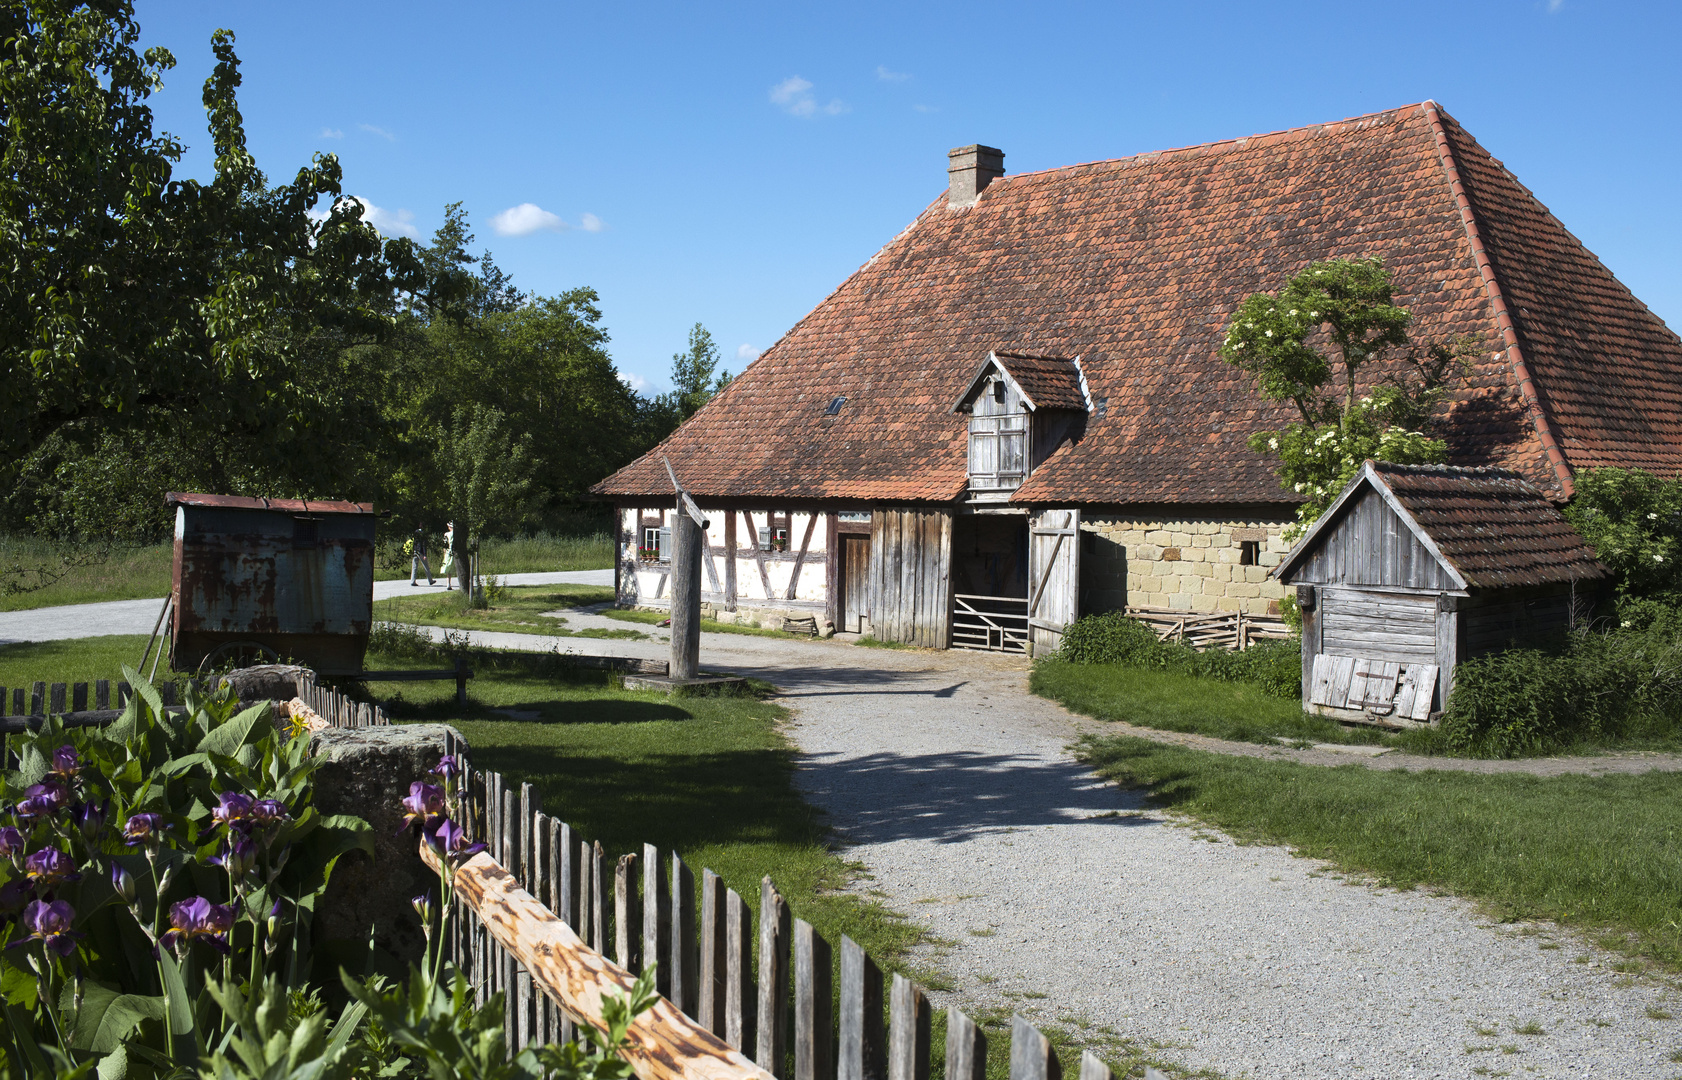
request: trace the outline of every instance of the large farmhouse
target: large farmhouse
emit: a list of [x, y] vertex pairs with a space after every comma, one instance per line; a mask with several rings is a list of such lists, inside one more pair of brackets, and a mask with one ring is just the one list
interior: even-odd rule
[[1557, 503], [1570, 498], [1573, 469], [1614, 465], [1682, 472], [1682, 343], [1450, 116], [1432, 101], [1348, 121], [1016, 176], [1005, 176], [1001, 151], [977, 145], [950, 152], [949, 190], [657, 449], [594, 488], [620, 507], [619, 601], [649, 607], [670, 603], [664, 534], [674, 504], [664, 457], [709, 516], [703, 604], [753, 620], [794, 613], [885, 639], [932, 646], [1047, 647], [1076, 614], [1120, 608], [1275, 613], [1285, 586], [1267, 573], [1288, 549], [1280, 535], [1295, 511], [1270, 462], [1246, 448], [1248, 434], [1291, 420], [1218, 356], [1228, 317], [1248, 293], [1274, 290], [1313, 259], [1382, 255], [1418, 343], [1475, 336], [1481, 357], [1445, 408], [1452, 464], [1515, 471]]

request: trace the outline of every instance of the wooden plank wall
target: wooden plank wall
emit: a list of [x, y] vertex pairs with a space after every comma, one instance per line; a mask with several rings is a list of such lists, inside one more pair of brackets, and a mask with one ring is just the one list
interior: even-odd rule
[[933, 648], [948, 647], [952, 604], [951, 587], [952, 515], [944, 510], [878, 509], [873, 514], [870, 559], [870, 615], [873, 638]]
[[1321, 643], [1319, 651], [1331, 655], [1371, 659], [1406, 665], [1437, 663], [1437, 600], [1434, 596], [1323, 587], [1318, 590], [1318, 631]]
[[1080, 555], [1079, 511], [1071, 509], [1061, 510], [1044, 510], [1030, 519], [1029, 596], [1029, 626], [1035, 655], [1045, 656], [1060, 646], [1063, 628], [1079, 617]]
[[1296, 582], [1319, 584], [1345, 584], [1427, 589], [1453, 589], [1457, 587], [1449, 574], [1379, 494], [1369, 488], [1344, 510], [1341, 520], [1322, 535], [1318, 547], [1306, 557], [1291, 577]]
[[1464, 659], [1495, 652], [1511, 647], [1533, 645], [1569, 630], [1571, 619], [1571, 595], [1567, 589], [1550, 595], [1490, 599], [1478, 605], [1462, 607]]

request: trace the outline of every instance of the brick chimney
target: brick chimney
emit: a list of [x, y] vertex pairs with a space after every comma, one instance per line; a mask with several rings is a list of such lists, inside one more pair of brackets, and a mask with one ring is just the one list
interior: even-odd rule
[[949, 209], [965, 208], [975, 205], [982, 191], [993, 180], [1004, 175], [1004, 151], [977, 143], [949, 150]]

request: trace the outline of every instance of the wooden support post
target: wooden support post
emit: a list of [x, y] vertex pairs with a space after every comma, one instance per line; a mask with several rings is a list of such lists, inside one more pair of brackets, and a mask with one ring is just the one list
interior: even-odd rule
[[614, 941], [616, 962], [632, 974], [640, 974], [642, 968], [638, 948], [642, 921], [639, 911], [639, 900], [635, 884], [637, 856], [629, 852], [618, 859], [615, 872], [615, 926]]
[[831, 1009], [832, 952], [828, 942], [808, 923], [797, 918], [793, 924], [794, 1008], [794, 1080], [833, 1080], [833, 1033]]
[[928, 1080], [932, 1014], [926, 995], [911, 981], [896, 973], [893, 977], [891, 990], [888, 1065], [888, 1080]]
[[1079, 1073], [1079, 1080], [1113, 1080], [1113, 1075], [1109, 1067], [1090, 1050], [1085, 1050], [1082, 1055]]
[[696, 892], [693, 874], [674, 850], [671, 856], [669, 879], [670, 894], [666, 917], [666, 966], [669, 985], [669, 998], [680, 1010], [693, 1015], [698, 994], [698, 956], [696, 944]]
[[753, 942], [751, 913], [735, 890], [726, 890], [725, 1038], [729, 1045], [745, 1052], [755, 1044], [757, 1023], [755, 990], [751, 975]]
[[702, 871], [700, 907], [698, 999], [691, 1011], [702, 1028], [726, 1039], [725, 1017], [726, 1013], [725, 996], [727, 961], [727, 942], [725, 890], [721, 879], [708, 868]]
[[777, 891], [769, 875], [762, 878], [759, 934], [757, 1063], [765, 1070], [779, 1077], [786, 1076], [785, 1056], [787, 1049], [787, 1002], [789, 991], [790, 928], [791, 916], [786, 903]]
[[598, 840], [592, 847], [590, 857], [590, 875], [592, 944], [597, 951], [605, 954], [608, 944], [607, 912], [608, 908], [606, 877], [606, 856], [601, 844]]
[[[1037, 1029], [1020, 1016], [1013, 1016], [1010, 1057], [1010, 1080], [1061, 1080], [1062, 1072], [1060, 1062], [1048, 1039]], [[984, 1071], [977, 1075], [977, 1080], [984, 1075]]]
[[948, 1009], [945, 1080], [985, 1080], [987, 1049], [987, 1039], [980, 1027], [954, 1006]]
[[694, 679], [698, 670], [699, 631], [701, 590], [701, 559], [705, 544], [705, 536], [699, 525], [688, 515], [680, 500], [677, 511], [672, 518], [671, 534], [673, 539], [671, 613], [671, 651], [670, 678], [674, 680]]
[[667, 957], [670, 935], [670, 897], [663, 888], [664, 880], [663, 868], [658, 847], [645, 843], [643, 853], [642, 913], [640, 931], [642, 939], [641, 958], [644, 965], [655, 964], [657, 976], [657, 990], [671, 1000], [671, 973], [667, 964], [661, 961]]
[[859, 945], [849, 937], [843, 936], [841, 944], [838, 1080], [887, 1080], [886, 1037], [883, 1021], [883, 974]]

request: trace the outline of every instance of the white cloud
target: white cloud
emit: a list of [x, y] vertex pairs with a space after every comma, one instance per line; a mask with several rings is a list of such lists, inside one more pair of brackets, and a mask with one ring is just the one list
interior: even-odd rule
[[760, 355], [760, 351], [751, 344], [745, 343], [738, 346], [736, 350], [736, 356], [738, 360], [746, 363], [750, 363]]
[[343, 129], [324, 127], [320, 133], [320, 137], [332, 139], [342, 139], [344, 135]]
[[492, 217], [490, 223], [494, 231], [500, 236], [525, 236], [541, 231], [564, 231], [568, 226], [559, 216], [543, 209], [535, 204], [527, 202], [505, 210]]
[[770, 101], [790, 114], [802, 118], [811, 118], [821, 113], [825, 115], [838, 115], [850, 111], [850, 107], [838, 99], [832, 99], [828, 104], [820, 106], [810, 92], [814, 85], [797, 75], [793, 75], [770, 89]]
[[884, 66], [878, 65], [876, 72], [877, 78], [882, 81], [891, 82], [901, 82], [911, 79], [910, 74], [891, 71]]
[[606, 227], [599, 217], [594, 214], [586, 212], [582, 214], [581, 221], [579, 228], [584, 231], [593, 233], [602, 231]]
[[651, 386], [649, 380], [635, 373], [625, 372], [620, 372], [619, 377], [622, 382], [635, 393], [645, 393]]
[[380, 207], [359, 196], [350, 196], [363, 207], [363, 220], [374, 226], [379, 232], [387, 236], [396, 235], [418, 238], [420, 233], [414, 224], [414, 213], [405, 209], [390, 211]]
[[392, 142], [398, 141], [394, 133], [371, 124], [364, 123], [357, 125], [359, 129], [365, 132], [376, 135]]

